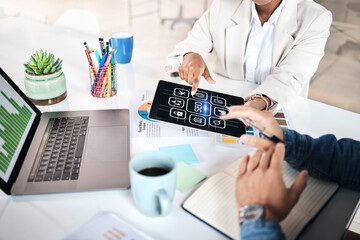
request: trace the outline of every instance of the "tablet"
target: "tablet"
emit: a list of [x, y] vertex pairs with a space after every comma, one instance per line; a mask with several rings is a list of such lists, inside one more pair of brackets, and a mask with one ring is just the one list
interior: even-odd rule
[[234, 105], [244, 105], [244, 99], [240, 97], [225, 94], [211, 91], [199, 88], [194, 96], [191, 95], [191, 86], [187, 86], [165, 81], [160, 79], [157, 88], [149, 114], [149, 118], [175, 124], [199, 129], [227, 135], [238, 137], [245, 133], [245, 125], [238, 119], [225, 120], [218, 118], [228, 112], [227, 107]]

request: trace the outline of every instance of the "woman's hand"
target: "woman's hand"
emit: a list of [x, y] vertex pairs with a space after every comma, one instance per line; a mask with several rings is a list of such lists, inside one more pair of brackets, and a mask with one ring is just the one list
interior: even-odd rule
[[185, 55], [183, 59], [183, 63], [179, 66], [179, 74], [180, 78], [184, 80], [191, 85], [192, 85], [192, 90], [191, 94], [194, 95], [196, 92], [198, 88], [200, 81], [201, 76], [203, 76], [207, 82], [211, 84], [215, 84], [216, 82], [210, 75], [209, 71], [204, 61], [200, 55], [196, 53], [189, 53]]

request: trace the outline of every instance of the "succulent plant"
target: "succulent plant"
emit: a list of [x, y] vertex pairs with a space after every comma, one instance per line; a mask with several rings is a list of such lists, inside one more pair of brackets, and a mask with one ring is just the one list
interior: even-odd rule
[[31, 57], [29, 62], [25, 64], [24, 65], [26, 70], [25, 71], [31, 74], [40, 75], [50, 74], [55, 72], [61, 69], [62, 65], [62, 59], [61, 61], [59, 57], [55, 62], [55, 58], [53, 54], [49, 52], [49, 54], [41, 49], [40, 51], [36, 51]]

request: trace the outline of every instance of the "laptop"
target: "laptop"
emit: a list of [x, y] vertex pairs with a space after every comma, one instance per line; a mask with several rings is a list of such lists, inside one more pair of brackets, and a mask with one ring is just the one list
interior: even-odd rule
[[117, 188], [129, 188], [130, 184], [128, 165], [130, 158], [129, 127], [129, 109], [123, 109], [82, 111], [50, 112], [41, 113], [37, 107], [32, 103], [0, 67], [0, 188], [7, 194], [26, 194], [49, 193], [95, 190]]

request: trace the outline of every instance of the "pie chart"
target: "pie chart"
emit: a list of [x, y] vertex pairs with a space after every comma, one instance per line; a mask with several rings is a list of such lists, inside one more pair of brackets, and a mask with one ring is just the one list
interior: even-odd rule
[[149, 117], [149, 111], [152, 104], [152, 101], [149, 101], [141, 105], [138, 109], [138, 113], [140, 117], [146, 120], [154, 122], [158, 122], [157, 121], [150, 119], [149, 119], [148, 115]]

